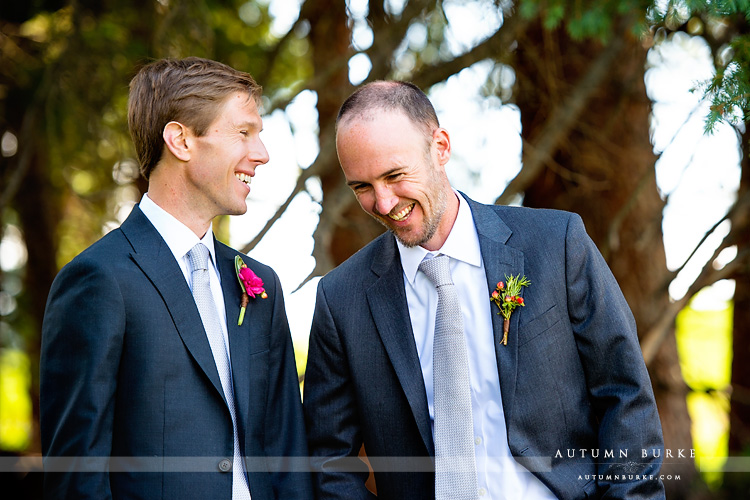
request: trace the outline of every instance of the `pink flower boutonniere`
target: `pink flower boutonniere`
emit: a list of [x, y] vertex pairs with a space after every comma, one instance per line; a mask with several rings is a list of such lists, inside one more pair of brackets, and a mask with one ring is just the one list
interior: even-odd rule
[[530, 281], [524, 276], [506, 276], [506, 283], [498, 281], [495, 291], [492, 292], [490, 300], [496, 304], [500, 310], [498, 313], [504, 316], [502, 345], [507, 345], [507, 340], [510, 322], [509, 322], [512, 311], [519, 306], [525, 306], [524, 300], [520, 295], [522, 287], [530, 286]]
[[257, 295], [264, 299], [268, 297], [263, 286], [263, 282], [245, 263], [238, 254], [235, 258], [235, 265], [237, 277], [242, 291], [241, 308], [238, 322], [238, 326], [242, 325], [246, 308], [249, 301], [249, 297], [256, 298]]

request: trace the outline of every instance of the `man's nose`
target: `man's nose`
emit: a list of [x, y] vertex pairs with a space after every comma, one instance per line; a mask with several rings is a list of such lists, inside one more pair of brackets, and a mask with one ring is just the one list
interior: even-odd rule
[[269, 155], [267, 150], [262, 140], [258, 139], [254, 145], [248, 151], [248, 160], [255, 163], [259, 164], [266, 164], [269, 160]]
[[376, 201], [375, 206], [376, 212], [382, 215], [387, 215], [398, 205], [399, 199], [389, 187], [381, 187], [375, 189], [375, 193]]

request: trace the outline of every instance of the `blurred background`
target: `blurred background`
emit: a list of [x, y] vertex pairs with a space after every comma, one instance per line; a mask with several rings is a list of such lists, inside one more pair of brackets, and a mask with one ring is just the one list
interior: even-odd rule
[[86, 247], [123, 221], [148, 186], [139, 175], [126, 124], [127, 83], [142, 65], [156, 58], [198, 56], [215, 59], [252, 74], [264, 88], [264, 139], [272, 160], [254, 178], [246, 216], [216, 219], [214, 229], [220, 239], [274, 267], [282, 281], [302, 384], [317, 279], [383, 231], [361, 211], [341, 174], [334, 148], [333, 126], [340, 104], [360, 83], [378, 79], [410, 80], [427, 92], [452, 140], [453, 157], [447, 168], [453, 186], [481, 202], [556, 208], [577, 212], [612, 269], [636, 317], [644, 356], [650, 371], [668, 450], [663, 470], [669, 499], [750, 498], [750, 179], [748, 120], [750, 92], [749, 2], [602, 0], [350, 0], [38, 0], [0, 3], [0, 485], [4, 498], [40, 498], [40, 446], [38, 428], [38, 369], [41, 323], [49, 286], [60, 268]]

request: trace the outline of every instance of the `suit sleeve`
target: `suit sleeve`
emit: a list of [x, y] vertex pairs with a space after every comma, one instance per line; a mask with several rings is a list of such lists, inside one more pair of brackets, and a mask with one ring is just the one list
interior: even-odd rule
[[45, 469], [45, 492], [47, 497], [59, 499], [111, 499], [107, 462], [112, 448], [112, 431], [118, 368], [125, 326], [124, 304], [118, 283], [113, 274], [94, 261], [79, 258], [64, 268], [53, 283], [48, 300], [43, 322], [40, 367], [40, 426]]
[[272, 481], [276, 498], [308, 500], [313, 498], [309, 467], [306, 437], [299, 386], [299, 382], [291, 336], [285, 309], [281, 285], [274, 272], [274, 303], [271, 338], [271, 350], [269, 372], [269, 392], [266, 429], [264, 440], [265, 455], [278, 462], [269, 466], [273, 470]]
[[367, 467], [357, 457], [362, 444], [362, 435], [356, 400], [348, 369], [348, 365], [339, 334], [327, 303], [322, 279], [318, 286], [316, 303], [311, 330], [308, 360], [305, 378], [304, 403], [306, 421], [308, 429], [308, 439], [314, 473], [313, 478], [317, 500], [354, 500], [375, 498], [364, 485], [368, 475]]
[[[602, 498], [613, 499], [635, 498], [650, 499], [664, 498], [663, 484], [658, 478], [662, 458], [653, 458], [652, 449], [663, 450], [661, 426], [651, 385], [638, 340], [635, 322], [628, 305], [613, 275], [593, 242], [586, 233], [581, 218], [574, 214], [569, 222], [566, 238], [566, 272], [569, 313], [584, 371], [589, 394], [599, 423], [598, 437], [600, 450], [615, 450], [616, 460], [604, 460], [598, 465], [599, 482]], [[633, 480], [606, 480], [617, 475], [633, 476]], [[627, 460], [616, 457], [620, 450], [627, 450]], [[644, 449], [649, 451], [647, 458], [641, 457]]]

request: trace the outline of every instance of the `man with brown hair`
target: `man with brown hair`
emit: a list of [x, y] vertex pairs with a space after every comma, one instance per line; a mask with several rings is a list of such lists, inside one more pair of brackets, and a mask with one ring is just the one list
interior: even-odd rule
[[41, 361], [41, 430], [47, 498], [250, 499], [311, 498], [309, 475], [304, 470], [306, 443], [294, 357], [279, 279], [270, 268], [216, 241], [210, 227], [214, 216], [246, 213], [246, 200], [256, 168], [269, 160], [259, 134], [263, 125], [258, 111], [261, 89], [249, 75], [208, 59], [190, 58], [179, 60], [158, 60], [144, 67], [131, 82], [128, 119], [142, 173], [149, 181], [148, 192], [121, 227], [106, 235], [64, 267], [52, 285], [44, 318]]

